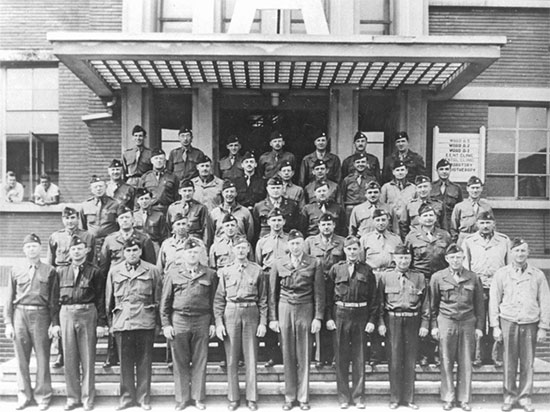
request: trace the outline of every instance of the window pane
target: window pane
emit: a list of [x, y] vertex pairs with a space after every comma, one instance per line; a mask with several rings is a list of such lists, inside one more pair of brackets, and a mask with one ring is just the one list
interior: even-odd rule
[[191, 33], [192, 31], [192, 22], [163, 22], [162, 27], [162, 31], [165, 32], [182, 32]]
[[519, 197], [526, 197], [547, 198], [547, 193], [546, 189], [547, 187], [547, 177], [537, 176], [535, 177], [519, 177], [518, 186], [518, 191]]
[[33, 110], [58, 110], [58, 90], [35, 90], [33, 94]]
[[34, 133], [47, 134], [58, 134], [59, 130], [58, 123], [59, 125], [59, 119], [58, 112], [54, 111], [46, 112], [33, 111], [33, 117], [32, 130]]
[[9, 90], [6, 94], [6, 108], [8, 111], [13, 110], [32, 110], [32, 90]]
[[33, 89], [37, 89], [58, 90], [58, 68], [38, 68], [33, 70]]
[[371, 20], [369, 21], [378, 20], [386, 20], [386, 14], [385, 12], [387, 0], [372, 0], [366, 1], [362, 0], [364, 1], [360, 1], [360, 20]]
[[388, 25], [384, 24], [361, 24], [360, 29], [360, 34], [375, 35], [381, 35], [386, 34], [387, 31]]
[[539, 152], [543, 153], [547, 151], [547, 131], [533, 131], [519, 130], [519, 152]]
[[485, 186], [485, 190], [488, 197], [514, 197], [514, 177], [499, 177], [489, 176], [486, 180]]
[[546, 154], [525, 154], [519, 153], [519, 161], [518, 170], [520, 174], [524, 173], [539, 174], [546, 174], [547, 167], [546, 162], [547, 157]]
[[547, 128], [547, 108], [520, 107], [519, 110], [519, 128]]
[[515, 132], [506, 130], [489, 130], [487, 138], [488, 142], [488, 146], [487, 150], [491, 153], [515, 153]]
[[31, 89], [32, 83], [32, 69], [7, 69], [7, 90], [22, 89]]
[[488, 128], [515, 128], [515, 107], [489, 107], [488, 116]]
[[12, 112], [6, 112], [6, 130], [8, 134], [25, 134], [31, 131], [32, 125], [32, 112], [21, 112], [16, 111]]
[[162, 0], [163, 7], [162, 8], [162, 18], [187, 18], [191, 19], [193, 14], [192, 5], [193, 7], [193, 0]]
[[230, 19], [233, 13], [233, 12], [235, 5], [236, 0], [224, 0], [224, 9], [223, 7], [224, 18]]
[[497, 154], [487, 153], [486, 158], [486, 163], [487, 173], [504, 173], [515, 174], [515, 154]]

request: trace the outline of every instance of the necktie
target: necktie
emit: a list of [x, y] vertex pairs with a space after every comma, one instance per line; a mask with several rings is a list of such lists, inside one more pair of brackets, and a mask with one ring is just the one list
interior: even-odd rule
[[79, 271], [80, 267], [78, 266], [73, 265], [73, 281], [76, 283], [77, 280], [79, 275]]
[[354, 263], [352, 262], [348, 262], [348, 272], [350, 276], [352, 276], [354, 272]]
[[251, 179], [251, 177], [247, 175], [246, 178], [247, 187], [251, 186], [250, 185]]
[[30, 282], [32, 283], [36, 270], [36, 266], [34, 265], [30, 265], [28, 273], [29, 275]]
[[358, 175], [357, 180], [358, 186], [361, 186], [362, 180], [362, 176], [360, 175]]
[[457, 284], [459, 283], [460, 277], [458, 273], [456, 271], [453, 275], [453, 277]]
[[136, 147], [136, 163], [138, 163], [141, 155], [141, 151], [139, 147]]
[[440, 190], [440, 192], [443, 196], [445, 194], [446, 186], [445, 182], [442, 182]]
[[233, 167], [235, 160], [235, 158], [234, 157], [230, 157], [230, 162]]
[[279, 158], [279, 154], [277, 153], [275, 153], [275, 157], [274, 157], [276, 164], [278, 162]]
[[292, 264], [294, 268], [294, 269], [298, 269], [299, 265], [299, 261], [296, 257], [292, 257]]
[[477, 216], [479, 211], [479, 205], [476, 201], [473, 206], [474, 215]]
[[182, 157], [183, 162], [185, 163], [187, 161], [188, 153], [187, 155], [187, 150], [183, 150]]
[[323, 214], [327, 213], [326, 203], [324, 202], [322, 203], [321, 204], [321, 210]]
[[433, 236], [431, 232], [427, 232], [427, 234], [426, 234], [428, 239], [430, 242], [433, 241]]

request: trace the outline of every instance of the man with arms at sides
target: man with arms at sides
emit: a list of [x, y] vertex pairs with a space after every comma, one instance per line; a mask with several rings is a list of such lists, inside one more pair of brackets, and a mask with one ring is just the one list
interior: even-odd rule
[[298, 203], [300, 209], [304, 206], [305, 202], [304, 196], [304, 189], [300, 186], [294, 184], [292, 180], [295, 174], [294, 167], [290, 161], [286, 161], [281, 164], [278, 175], [283, 181], [283, 196], [288, 199], [292, 200]]
[[296, 159], [293, 153], [286, 152], [283, 150], [285, 143], [283, 135], [279, 131], [274, 131], [270, 134], [269, 141], [269, 145], [271, 146], [272, 150], [261, 155], [259, 159], [259, 175], [265, 180], [267, 180], [274, 176], [276, 176], [282, 164], [288, 161], [293, 165], [294, 170], [296, 167]]
[[153, 197], [152, 207], [164, 213], [165, 213], [170, 204], [174, 203], [178, 196], [179, 180], [176, 175], [170, 172], [166, 167], [166, 157], [163, 149], [153, 149], [151, 160], [154, 169], [147, 172], [141, 177], [140, 186], [147, 189], [152, 193]]
[[407, 178], [411, 182], [415, 181], [416, 176], [421, 175], [426, 175], [426, 170], [423, 158], [417, 153], [409, 149], [409, 135], [403, 131], [397, 133], [394, 138], [395, 151], [385, 159], [384, 170], [384, 181], [390, 181], [392, 177], [391, 170], [391, 165], [396, 161], [402, 161], [407, 166], [408, 172]]
[[451, 228], [451, 216], [455, 205], [463, 201], [463, 196], [462, 189], [460, 185], [451, 181], [450, 177], [452, 165], [447, 159], [440, 159], [436, 165], [436, 169], [439, 179], [432, 183], [432, 188], [431, 197], [442, 202], [443, 206], [442, 223], [442, 228], [445, 230], [450, 232]]
[[353, 155], [353, 164], [354, 170], [342, 180], [341, 186], [342, 198], [346, 213], [346, 221], [348, 221], [354, 207], [366, 201], [366, 192], [368, 184], [372, 181], [376, 181], [375, 177], [367, 170], [368, 162], [367, 153], [360, 152]]
[[391, 216], [393, 221], [393, 215], [390, 207], [384, 204], [380, 200], [380, 185], [374, 181], [368, 182], [366, 193], [366, 201], [354, 207], [351, 213], [349, 223], [349, 234], [359, 237], [363, 236], [364, 234], [374, 230], [373, 214], [376, 209], [382, 209], [387, 211]]
[[[406, 165], [401, 161], [394, 161], [391, 167], [393, 179], [382, 186], [380, 200], [391, 207], [396, 216], [400, 217], [404, 215], [408, 203], [415, 197], [417, 192], [416, 187], [413, 183], [409, 182], [407, 178], [408, 170]], [[396, 219], [393, 223], [391, 230], [396, 234], [400, 234], [399, 219]]]
[[156, 253], [157, 253], [163, 241], [168, 237], [169, 233], [168, 225], [166, 221], [165, 214], [160, 211], [153, 208], [152, 203], [153, 199], [152, 194], [147, 188], [137, 188], [135, 197], [137, 207], [134, 213], [134, 228], [141, 231], [149, 236], [153, 244]]
[[325, 178], [337, 183], [340, 183], [341, 179], [341, 167], [340, 160], [338, 156], [328, 151], [328, 146], [330, 141], [326, 133], [320, 130], [316, 130], [314, 133], [314, 141], [315, 151], [307, 155], [302, 159], [299, 178], [299, 185], [303, 187], [307, 186], [309, 182], [313, 181], [315, 177], [313, 171], [316, 162], [319, 160], [323, 161], [326, 167], [326, 174]]
[[153, 168], [151, 161], [152, 151], [144, 145], [144, 143], [146, 136], [146, 131], [139, 125], [135, 125], [132, 131], [132, 135], [135, 145], [134, 147], [126, 149], [122, 155], [122, 160], [125, 174], [127, 179], [126, 183], [135, 187], [139, 186], [141, 176]]
[[340, 187], [338, 183], [328, 178], [328, 168], [326, 163], [324, 160], [316, 159], [312, 165], [312, 177], [304, 188], [305, 203], [307, 204], [315, 201], [315, 191], [316, 183], [323, 181], [326, 181], [329, 189], [328, 193], [328, 197], [336, 203], [340, 204], [342, 203], [342, 199]]
[[134, 208], [135, 187], [123, 181], [123, 164], [117, 159], [113, 159], [108, 168], [109, 181], [106, 184], [106, 194], [117, 201], [121, 204], [130, 208]]
[[243, 176], [242, 156], [240, 153], [241, 145], [239, 139], [236, 135], [232, 135], [227, 138], [226, 147], [228, 151], [228, 155], [219, 160], [218, 167], [218, 171], [217, 175], [223, 180], [228, 179], [232, 181], [239, 177]]
[[311, 236], [319, 233], [319, 220], [322, 215], [326, 214], [330, 214], [335, 217], [336, 233], [340, 235], [346, 235], [345, 218], [345, 213], [343, 207], [329, 198], [329, 187], [327, 181], [314, 181], [315, 186], [314, 197], [311, 202], [304, 207], [301, 211], [301, 227], [305, 229], [306, 236]]
[[353, 155], [360, 153], [365, 153], [367, 161], [367, 165], [366, 170], [368, 170], [368, 175], [373, 176], [376, 181], [380, 182], [380, 172], [381, 170], [379, 161], [377, 157], [371, 154], [366, 151], [368, 139], [367, 134], [357, 131], [353, 139], [354, 141], [355, 153], [347, 157], [342, 163], [342, 178], [344, 178], [351, 174], [354, 170], [355, 165], [354, 164], [356, 157]]
[[257, 163], [253, 152], [247, 151], [242, 158], [241, 162], [243, 174], [240, 176], [233, 179], [233, 181], [237, 188], [237, 202], [247, 208], [252, 213], [255, 204], [266, 197], [265, 181], [257, 172]]
[[222, 202], [221, 195], [223, 184], [223, 180], [214, 175], [212, 171], [212, 160], [207, 156], [205, 155], [198, 158], [196, 162], [196, 167], [198, 172], [198, 176], [190, 180], [193, 182], [195, 190], [194, 197], [195, 200], [205, 205], [210, 212], [212, 210]]
[[172, 173], [177, 177], [179, 181], [196, 177], [198, 173], [196, 167], [198, 160], [204, 156], [204, 153], [199, 149], [192, 146], [193, 137], [192, 130], [183, 125], [178, 132], [178, 136], [181, 146], [172, 150], [169, 155], [167, 166], [168, 171]]

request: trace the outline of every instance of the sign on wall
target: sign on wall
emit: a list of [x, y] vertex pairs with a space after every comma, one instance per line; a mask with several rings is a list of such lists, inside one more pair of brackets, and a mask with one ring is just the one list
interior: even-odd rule
[[433, 179], [437, 179], [436, 164], [440, 159], [445, 158], [452, 164], [451, 176], [451, 180], [460, 183], [465, 183], [473, 175], [477, 176], [484, 180], [485, 170], [485, 146], [486, 130], [484, 126], [480, 127], [479, 133], [470, 134], [466, 133], [440, 133], [438, 125], [433, 128], [433, 168], [432, 173]]

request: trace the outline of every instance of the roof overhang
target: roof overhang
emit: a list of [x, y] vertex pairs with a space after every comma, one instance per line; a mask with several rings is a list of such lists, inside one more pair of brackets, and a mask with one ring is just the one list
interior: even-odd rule
[[500, 57], [500, 48], [507, 43], [505, 36], [426, 36], [422, 37], [370, 36], [255, 35], [146, 33], [96, 32], [92, 33], [74, 32], [54, 32], [48, 34], [48, 39], [53, 45], [53, 53], [76, 75], [100, 97], [109, 97], [126, 85], [133, 84], [162, 89], [190, 88], [202, 83], [216, 84], [221, 88], [250, 88], [257, 89], [274, 86], [292, 89], [319, 89], [345, 85], [370, 90], [393, 90], [405, 88], [419, 88], [427, 90], [435, 97], [451, 97]]

